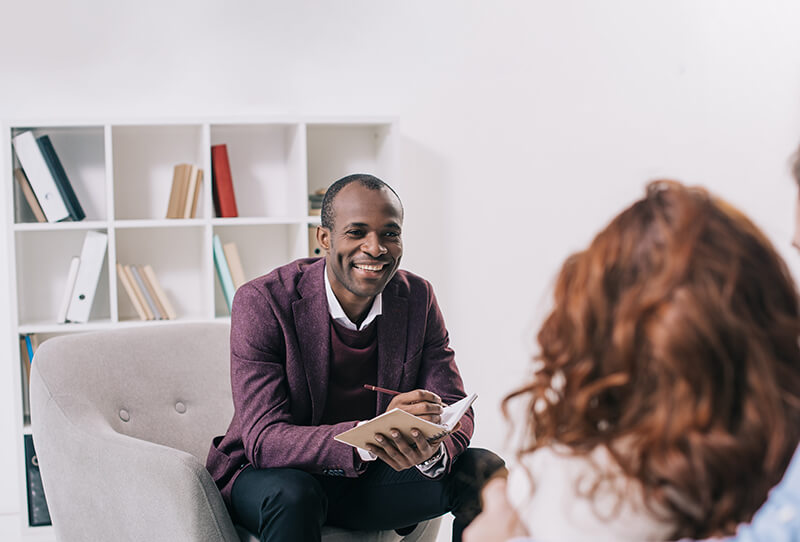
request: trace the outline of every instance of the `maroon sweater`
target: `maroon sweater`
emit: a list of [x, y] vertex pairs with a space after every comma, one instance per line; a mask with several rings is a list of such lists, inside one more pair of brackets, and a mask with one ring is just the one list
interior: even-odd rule
[[346, 421], [357, 421], [370, 419], [376, 415], [377, 403], [376, 393], [365, 389], [364, 384], [375, 384], [377, 380], [377, 365], [378, 357], [377, 326], [374, 321], [364, 329], [359, 331], [348, 329], [330, 318], [331, 331], [330, 335], [331, 341], [330, 380], [326, 402], [320, 424], [334, 424]]

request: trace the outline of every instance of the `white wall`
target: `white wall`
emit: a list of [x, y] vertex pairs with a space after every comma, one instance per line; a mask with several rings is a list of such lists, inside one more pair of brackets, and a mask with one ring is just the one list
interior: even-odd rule
[[[402, 139], [398, 176], [406, 206], [406, 266], [428, 277], [436, 286], [468, 388], [479, 393], [476, 443], [500, 449], [505, 433], [497, 408], [499, 397], [518, 382], [530, 353], [535, 324], [547, 308], [549, 287], [564, 255], [584, 245], [614, 213], [641, 193], [644, 181], [661, 175], [706, 185], [744, 208], [767, 232], [797, 270], [800, 260], [788, 248], [795, 194], [785, 161], [800, 139], [800, 3], [793, 0], [547, 1], [384, 0], [253, 2], [1, 2], [4, 27], [0, 40], [0, 118], [95, 118], [290, 113], [349, 114], [398, 114]], [[11, 465], [17, 449], [7, 383], [0, 387], [0, 464]], [[16, 473], [0, 469], [0, 513], [17, 510]], [[10, 380], [10, 368], [0, 363], [0, 383]]]

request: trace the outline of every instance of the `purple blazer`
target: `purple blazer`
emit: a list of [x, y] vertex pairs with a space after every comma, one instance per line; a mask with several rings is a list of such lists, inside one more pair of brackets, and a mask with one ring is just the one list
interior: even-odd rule
[[[316, 474], [358, 476], [368, 465], [360, 460], [354, 448], [334, 440], [333, 436], [356, 425], [357, 420], [330, 425], [319, 425], [325, 408], [329, 374], [330, 348], [329, 313], [324, 285], [324, 259], [300, 259], [240, 286], [233, 301], [231, 324], [231, 373], [234, 415], [225, 435], [213, 439], [207, 462], [208, 469], [228, 504], [233, 481], [242, 468], [252, 464], [255, 468], [292, 467]], [[447, 405], [465, 396], [462, 380], [455, 363], [446, 328], [431, 286], [427, 281], [407, 271], [399, 270], [383, 291], [383, 314], [376, 320], [378, 339], [378, 386], [404, 391], [420, 388], [436, 392]], [[467, 448], [473, 429], [473, 414], [471, 410], [461, 419], [462, 429], [444, 440], [451, 460]], [[392, 397], [376, 393], [376, 414], [384, 412]]]

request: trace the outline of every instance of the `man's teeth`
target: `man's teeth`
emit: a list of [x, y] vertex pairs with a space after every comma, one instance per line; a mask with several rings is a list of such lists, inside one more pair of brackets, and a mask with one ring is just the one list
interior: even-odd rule
[[363, 270], [372, 271], [379, 271], [382, 269], [383, 265], [377, 265], [359, 264], [355, 264], [355, 268], [356, 267]]

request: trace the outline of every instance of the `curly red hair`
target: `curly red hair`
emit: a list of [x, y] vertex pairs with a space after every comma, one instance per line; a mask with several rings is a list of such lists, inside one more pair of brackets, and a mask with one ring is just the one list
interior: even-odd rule
[[796, 287], [785, 264], [759, 229], [739, 211], [702, 189], [686, 187], [674, 181], [656, 181], [648, 184], [645, 196], [615, 218], [585, 250], [567, 258], [556, 283], [554, 307], [538, 333], [540, 349], [534, 381], [509, 395], [503, 403], [520, 396], [527, 398], [527, 440], [519, 456], [553, 445], [565, 446], [572, 454], [588, 456], [597, 446], [606, 447], [624, 475], [640, 483], [650, 510], [666, 511], [676, 524], [674, 536], [698, 538], [732, 534], [739, 523], [748, 521], [780, 479], [800, 438], [800, 317]]

